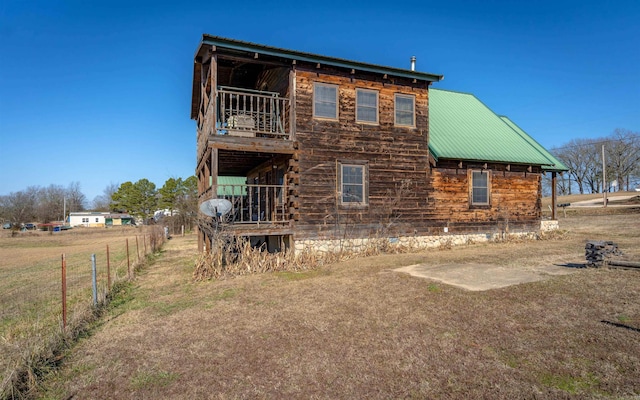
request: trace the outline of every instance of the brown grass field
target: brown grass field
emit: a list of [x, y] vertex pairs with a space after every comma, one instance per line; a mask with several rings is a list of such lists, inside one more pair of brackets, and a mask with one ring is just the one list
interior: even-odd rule
[[[92, 290], [91, 255], [96, 254], [97, 278], [99, 299], [105, 299], [107, 286], [106, 246], [109, 245], [111, 283], [125, 277], [128, 272], [126, 257], [126, 239], [130, 241], [130, 259], [133, 266], [138, 260], [136, 250], [143, 258], [145, 253], [143, 241], [145, 230], [130, 227], [107, 229], [78, 228], [68, 231], [51, 233], [38, 231], [32, 232], [22, 232], [0, 231], [0, 355], [0, 398], [12, 392], [16, 382], [21, 381], [20, 372], [41, 373], [40, 368], [47, 365], [41, 358], [53, 357], [53, 353], [73, 332], [91, 312]], [[66, 257], [67, 279], [67, 335], [62, 335], [61, 266], [61, 257], [64, 252]], [[138, 250], [136, 246], [136, 238], [140, 238]], [[30, 381], [36, 376], [29, 376]]]
[[[575, 268], [584, 258], [585, 239], [614, 240], [630, 259], [640, 261], [640, 207], [578, 210], [560, 218], [561, 232], [542, 240], [478, 244], [450, 249], [359, 258], [300, 273], [272, 273], [196, 283], [192, 278], [196, 249], [195, 237], [175, 238], [166, 244], [161, 257], [126, 288], [88, 335], [68, 350], [58, 369], [46, 376], [36, 397], [50, 399], [156, 399], [298, 398], [339, 399], [370, 398], [504, 399], [633, 398], [640, 396], [640, 270]], [[437, 282], [391, 271], [395, 268], [418, 263], [449, 264], [480, 262], [511, 268], [526, 268], [537, 265], [573, 265], [574, 273], [540, 281], [484, 291], [469, 291]]]

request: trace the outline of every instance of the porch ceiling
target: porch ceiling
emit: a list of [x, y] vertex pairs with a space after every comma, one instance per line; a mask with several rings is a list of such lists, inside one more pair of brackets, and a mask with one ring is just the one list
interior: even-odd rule
[[218, 157], [218, 167], [220, 176], [246, 176], [249, 171], [263, 163], [275, 157], [276, 155], [272, 153], [256, 152], [238, 151], [224, 150], [220, 149]]

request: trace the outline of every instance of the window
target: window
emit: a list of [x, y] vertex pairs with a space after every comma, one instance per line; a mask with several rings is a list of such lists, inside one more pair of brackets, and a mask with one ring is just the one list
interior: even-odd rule
[[82, 223], [87, 223], [89, 222], [89, 218], [82, 218]]
[[341, 203], [345, 205], [366, 205], [368, 202], [368, 174], [366, 163], [362, 162], [358, 163], [339, 163], [339, 185], [341, 193]]
[[313, 115], [315, 117], [333, 119], [338, 119], [338, 86], [318, 83], [314, 83], [314, 92]]
[[489, 171], [472, 171], [471, 186], [471, 205], [489, 205]]
[[360, 89], [356, 89], [356, 122], [371, 123], [378, 124], [378, 92], [373, 90]]
[[409, 95], [395, 94], [395, 124], [402, 126], [415, 126], [414, 116], [415, 114], [415, 96]]
[[98, 223], [99, 222], [99, 218], [95, 218], [95, 222]]

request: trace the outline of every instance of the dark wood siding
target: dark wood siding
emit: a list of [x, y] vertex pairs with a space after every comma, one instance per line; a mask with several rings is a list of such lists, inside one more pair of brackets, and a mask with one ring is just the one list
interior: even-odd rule
[[452, 231], [472, 231], [480, 229], [490, 232], [510, 226], [514, 229], [537, 229], [541, 214], [540, 202], [541, 180], [541, 174], [539, 170], [533, 170], [529, 172], [527, 166], [510, 166], [508, 171], [506, 165], [496, 164], [486, 166], [491, 175], [490, 184], [490, 206], [474, 206], [470, 204], [469, 183], [469, 171], [483, 169], [483, 165], [466, 165], [462, 168], [457, 168], [456, 163], [443, 163], [432, 170], [431, 174], [433, 190], [430, 195], [430, 204], [433, 211], [433, 221], [450, 227]]
[[[295, 227], [297, 238], [333, 237], [346, 234], [371, 234], [377, 231], [402, 232], [419, 228], [428, 212], [425, 206], [429, 191], [428, 168], [428, 91], [424, 84], [420, 87], [387, 82], [376, 82], [346, 74], [328, 75], [321, 72], [297, 70], [296, 75], [296, 138], [298, 142], [298, 163], [299, 185], [297, 189], [298, 206]], [[337, 185], [337, 162], [364, 161], [368, 164], [368, 183], [369, 205], [364, 207], [346, 207], [339, 204]], [[313, 118], [313, 82], [328, 83], [338, 85], [339, 109], [339, 120], [332, 121]], [[379, 91], [379, 125], [360, 124], [355, 121], [355, 102], [356, 88], [373, 89]], [[415, 95], [416, 127], [412, 128], [394, 126], [394, 93]]]

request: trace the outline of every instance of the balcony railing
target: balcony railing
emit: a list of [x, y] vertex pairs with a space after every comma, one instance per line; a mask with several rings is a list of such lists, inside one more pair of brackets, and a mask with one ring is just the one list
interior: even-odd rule
[[267, 185], [248, 184], [244, 185], [214, 185], [211, 189], [211, 193], [216, 194], [210, 197], [215, 197], [225, 199], [231, 202], [232, 208], [228, 214], [220, 217], [222, 223], [235, 224], [285, 224], [289, 223], [289, 219], [287, 202], [286, 185]]
[[216, 125], [216, 134], [221, 135], [252, 137], [262, 137], [288, 139], [290, 132], [290, 103], [288, 98], [280, 97], [278, 93], [227, 87], [220, 86], [217, 91], [218, 118]]

